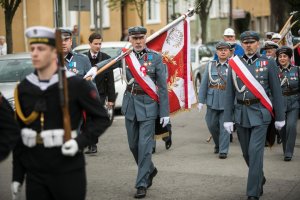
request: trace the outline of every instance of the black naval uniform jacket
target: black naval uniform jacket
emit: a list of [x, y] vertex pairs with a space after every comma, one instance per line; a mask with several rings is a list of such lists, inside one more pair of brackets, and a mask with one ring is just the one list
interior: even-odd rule
[[[107, 96], [109, 102], [114, 102], [115, 100], [115, 90], [114, 79], [114, 75], [112, 70], [108, 70], [100, 74], [95, 77], [95, 82], [100, 96]], [[88, 55], [88, 56], [92, 66], [94, 66], [98, 63], [100, 62], [111, 58], [110, 56], [102, 52], [98, 52], [96, 59], [93, 59], [91, 54], [89, 50]]]
[[[13, 180], [22, 183], [25, 172], [46, 173], [46, 174], [57, 173], [63, 173], [85, 167], [85, 163], [84, 156], [82, 152], [83, 148], [92, 144], [94, 140], [104, 133], [109, 125], [109, 121], [107, 112], [101, 103], [95, 87], [92, 86], [91, 83], [70, 72], [66, 72], [68, 79], [69, 105], [69, 109], [71, 121], [71, 130], [78, 130], [83, 114], [83, 109], [86, 113], [87, 119], [84, 127], [81, 132], [75, 139], [78, 144], [79, 151], [75, 156], [71, 157], [63, 155], [60, 147], [45, 148], [42, 143], [30, 148], [24, 145], [21, 140], [16, 147], [14, 151], [13, 162]], [[55, 129], [63, 129], [63, 117], [60, 102], [58, 84], [58, 76], [56, 73], [46, 84], [47, 88], [39, 82], [37, 75], [34, 72], [26, 77], [17, 87], [18, 91], [18, 97], [22, 111], [24, 116], [28, 116], [32, 111], [36, 111], [44, 113], [44, 130]], [[40, 118], [40, 117], [27, 126], [18, 118], [21, 128], [30, 128], [40, 133], [42, 128]]]
[[0, 93], [0, 161], [4, 160], [9, 154], [10, 152], [14, 147], [17, 142], [20, 138], [20, 130], [16, 120], [15, 120], [14, 116], [14, 112], [9, 103]]

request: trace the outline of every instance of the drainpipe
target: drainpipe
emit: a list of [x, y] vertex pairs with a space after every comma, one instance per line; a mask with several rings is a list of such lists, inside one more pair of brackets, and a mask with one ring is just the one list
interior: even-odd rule
[[[27, 3], [26, 5], [27, 1], [28, 0], [23, 0], [22, 2], [23, 6], [22, 4], [23, 10], [23, 25], [24, 33], [27, 27]], [[25, 47], [25, 51], [28, 52], [27, 37], [26, 38], [25, 34], [23, 34], [24, 36]]]

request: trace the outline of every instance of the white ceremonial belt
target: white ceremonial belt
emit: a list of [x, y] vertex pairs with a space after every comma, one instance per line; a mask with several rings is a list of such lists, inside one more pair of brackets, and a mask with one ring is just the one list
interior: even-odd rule
[[[62, 146], [64, 141], [64, 129], [55, 129], [45, 130], [38, 134], [35, 130], [26, 128], [24, 128], [21, 130], [22, 140], [24, 145], [29, 147], [33, 147], [37, 145], [35, 144], [43, 144], [45, 148], [49, 148]], [[71, 136], [72, 138], [76, 138], [78, 134], [77, 135], [77, 130], [73, 130], [72, 132], [71, 130]]]

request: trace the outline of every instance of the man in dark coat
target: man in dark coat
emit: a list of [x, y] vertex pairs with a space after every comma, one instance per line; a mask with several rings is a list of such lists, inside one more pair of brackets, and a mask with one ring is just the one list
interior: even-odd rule
[[[104, 105], [107, 98], [107, 105], [106, 105], [108, 109], [114, 109], [115, 96], [115, 92], [114, 77], [113, 71], [110, 70], [108, 71], [100, 74], [95, 77], [95, 80], [99, 95], [100, 95], [100, 100], [102, 105]], [[90, 61], [92, 66], [93, 66], [100, 62], [111, 58], [110, 56], [105, 53], [99, 51], [101, 50], [102, 37], [100, 34], [96, 33], [92, 33], [89, 37], [89, 41], [90, 49], [88, 53], [88, 57]], [[87, 151], [84, 153], [88, 154], [92, 154], [97, 152], [97, 146], [98, 145], [94, 144], [90, 146], [89, 146]]]

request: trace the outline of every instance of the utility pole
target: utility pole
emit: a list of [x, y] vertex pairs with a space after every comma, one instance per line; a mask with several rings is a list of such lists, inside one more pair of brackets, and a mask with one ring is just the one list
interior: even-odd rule
[[232, 27], [232, 0], [229, 0], [229, 27]]

